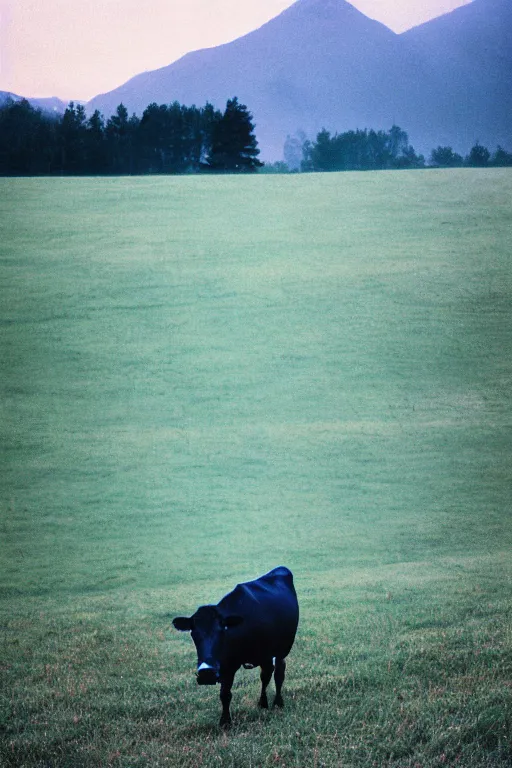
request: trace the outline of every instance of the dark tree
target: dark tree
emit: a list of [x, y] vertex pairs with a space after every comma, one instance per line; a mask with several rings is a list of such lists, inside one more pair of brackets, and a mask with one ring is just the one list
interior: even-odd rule
[[211, 103], [207, 102], [200, 112], [201, 149], [199, 161], [199, 167], [202, 168], [208, 165], [208, 158], [212, 151], [212, 146], [214, 130], [216, 126], [222, 118], [222, 112], [215, 109]]
[[387, 136], [383, 130], [376, 131], [372, 129], [368, 132], [367, 141], [368, 160], [367, 169], [384, 169], [390, 167], [390, 160]]
[[257, 142], [254, 132], [254, 126], [252, 122], [252, 116], [245, 105], [240, 105], [236, 96], [232, 99], [228, 100], [225, 111], [220, 120], [214, 124], [213, 128], [211, 149], [207, 161], [209, 169], [218, 172], [253, 172], [263, 165], [257, 158], [260, 151], [257, 146]]
[[155, 103], [151, 103], [145, 110], [142, 117], [139, 128], [139, 143], [140, 155], [142, 159], [142, 166], [145, 172], [154, 173], [164, 173], [167, 165], [168, 151], [168, 146], [169, 142], [167, 134], [168, 124], [168, 108], [166, 104], [159, 105]]
[[334, 140], [331, 140], [331, 133], [324, 128], [318, 134], [316, 138], [316, 142], [308, 147], [308, 156], [307, 160], [312, 170], [319, 171], [328, 171], [337, 170], [337, 166], [335, 152]]
[[54, 118], [32, 107], [27, 100], [15, 101], [9, 98], [0, 108], [0, 174], [7, 175], [49, 174], [53, 173], [57, 142], [56, 135], [58, 124]]
[[300, 168], [301, 172], [309, 172], [314, 171], [312, 156], [312, 152], [314, 143], [308, 139], [306, 139], [303, 144], [302, 149], [302, 159]]
[[165, 132], [167, 116], [167, 105], [158, 105], [154, 101], [145, 109], [140, 122], [139, 131], [139, 148], [142, 167], [146, 173], [162, 173], [165, 165], [165, 159], [166, 137]]
[[194, 106], [188, 107], [181, 105], [177, 102], [173, 102], [168, 108], [167, 125], [167, 156], [166, 171], [173, 173], [195, 172], [199, 170], [203, 154], [204, 127], [203, 120], [203, 111]]
[[360, 130], [350, 131], [332, 136], [327, 130], [323, 129], [318, 135], [314, 143], [305, 142], [303, 146], [304, 157], [301, 170], [330, 171], [395, 169], [402, 168], [415, 168], [424, 167], [424, 157], [416, 155], [413, 147], [408, 144], [408, 134], [397, 126], [393, 126], [389, 132]]
[[135, 114], [130, 119], [126, 108], [122, 103], [116, 108], [116, 113], [109, 118], [106, 128], [106, 136], [109, 159], [109, 170], [116, 174], [132, 174], [137, 171], [136, 164], [136, 147], [137, 137], [140, 121]]
[[403, 150], [401, 154], [396, 160], [394, 166], [397, 169], [416, 169], [425, 168], [425, 157], [421, 154], [417, 155], [412, 145], [408, 145], [408, 147]]
[[408, 147], [408, 134], [397, 125], [393, 125], [388, 133], [388, 148], [390, 156], [395, 161], [407, 151]]
[[[176, 101], [168, 105], [149, 104], [141, 120], [134, 114], [130, 119], [126, 109], [121, 103], [106, 124], [98, 110], [87, 119], [84, 107], [71, 101], [61, 118], [33, 108], [27, 100], [8, 99], [0, 105], [0, 175], [80, 174], [191, 173], [206, 171], [231, 172], [251, 172], [262, 168], [251, 113], [234, 98], [229, 100], [223, 114], [208, 103], [202, 108], [184, 106]], [[426, 163], [409, 143], [407, 133], [394, 124], [389, 131], [358, 129], [332, 135], [325, 129], [319, 132], [315, 141], [308, 141], [303, 133], [288, 138], [285, 147], [286, 163], [278, 162], [265, 167], [265, 172], [281, 173], [299, 169], [299, 157], [302, 152], [301, 171], [329, 171], [422, 168]], [[464, 165], [473, 167], [512, 166], [512, 154], [498, 146], [492, 157], [488, 149], [477, 142], [464, 160], [450, 147], [439, 146], [431, 152], [430, 164], [437, 167], [454, 167]]]
[[59, 138], [60, 160], [60, 168], [62, 172], [72, 174], [80, 174], [85, 172], [86, 168], [86, 125], [87, 121], [84, 106], [79, 104], [76, 106], [72, 100], [69, 104], [62, 118], [60, 125]]
[[462, 156], [454, 152], [451, 146], [439, 146], [431, 152], [430, 164], [437, 167], [461, 167], [463, 164], [463, 160]]
[[108, 158], [104, 119], [97, 109], [91, 116], [87, 122], [86, 126], [85, 149], [86, 154], [87, 172], [93, 174], [100, 174], [105, 173], [108, 169]]
[[394, 124], [387, 134], [387, 144], [389, 155], [389, 162], [388, 167], [396, 169], [421, 168], [425, 167], [425, 160], [423, 155], [417, 155], [412, 145], [409, 144], [409, 138], [407, 132]]
[[491, 165], [498, 167], [508, 167], [512, 166], [512, 153], [506, 151], [499, 145], [496, 150], [491, 159]]
[[194, 106], [186, 107], [175, 102], [168, 106], [152, 103], [145, 110], [141, 120], [138, 134], [140, 158], [143, 172], [152, 173], [175, 173], [198, 172], [206, 161], [211, 145], [213, 126], [223, 116], [208, 103], [201, 110]]
[[488, 167], [490, 159], [490, 154], [489, 150], [477, 141], [471, 149], [469, 154], [466, 158], [465, 162], [468, 167]]

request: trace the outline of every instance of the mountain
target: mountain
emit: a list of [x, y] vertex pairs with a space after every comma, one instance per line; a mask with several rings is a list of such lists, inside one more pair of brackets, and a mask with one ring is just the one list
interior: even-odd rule
[[20, 97], [10, 92], [4, 91], [0, 91], [0, 106], [3, 106], [6, 102], [11, 100], [15, 101], [20, 99]]
[[96, 109], [110, 116], [120, 102], [139, 115], [150, 102], [165, 103], [175, 100], [185, 104], [203, 105], [207, 100], [222, 109], [227, 99], [235, 95], [252, 110], [263, 159], [280, 159], [286, 134], [302, 130], [312, 138], [323, 127], [337, 131], [360, 127], [388, 128], [395, 122], [408, 131], [415, 148], [426, 152], [439, 143], [449, 143], [464, 153], [477, 138], [494, 146], [498, 141], [508, 146], [511, 142], [512, 104], [510, 93], [502, 88], [510, 62], [510, 0], [479, 0], [399, 36], [380, 23], [370, 19], [343, 0], [300, 0], [256, 31], [219, 47], [192, 52], [167, 67], [138, 75], [112, 92], [95, 97], [87, 106], [88, 113]]
[[[69, 102], [65, 102], [56, 97], [49, 97], [47, 98], [29, 98], [28, 100], [33, 107], [41, 109], [43, 111], [61, 115], [64, 114]], [[75, 105], [81, 102], [75, 101]]]
[[[47, 98], [27, 98], [26, 100], [35, 108], [40, 109], [45, 112], [61, 115], [66, 110], [67, 104], [56, 97], [51, 97]], [[10, 92], [0, 91], [0, 106], [4, 104], [7, 100], [18, 101], [26, 98]]]
[[477, 140], [494, 148], [498, 143], [512, 148], [512, 3], [508, 0], [475, 0], [469, 5], [463, 6], [450, 13], [407, 31], [400, 36], [402, 43], [420, 64], [423, 69], [429, 67], [429, 104], [432, 111], [431, 124], [435, 130], [438, 144], [456, 144], [460, 150], [467, 150]]

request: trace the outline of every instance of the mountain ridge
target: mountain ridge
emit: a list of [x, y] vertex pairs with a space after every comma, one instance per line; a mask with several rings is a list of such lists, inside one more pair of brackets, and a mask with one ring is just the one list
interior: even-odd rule
[[32, 107], [40, 109], [45, 112], [53, 114], [63, 114], [67, 106], [67, 103], [57, 97], [43, 97], [39, 98], [35, 97], [25, 97], [9, 91], [0, 91], [0, 106], [4, 104], [9, 100], [16, 101], [26, 100], [30, 103]]

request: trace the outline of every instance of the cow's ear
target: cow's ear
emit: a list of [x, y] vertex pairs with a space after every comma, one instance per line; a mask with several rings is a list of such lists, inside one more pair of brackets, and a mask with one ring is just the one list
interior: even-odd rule
[[239, 615], [231, 615], [223, 618], [223, 623], [226, 628], [235, 627], [242, 623], [243, 617]]
[[192, 618], [184, 617], [177, 617], [172, 621], [173, 627], [179, 631], [191, 631], [193, 628], [193, 622]]

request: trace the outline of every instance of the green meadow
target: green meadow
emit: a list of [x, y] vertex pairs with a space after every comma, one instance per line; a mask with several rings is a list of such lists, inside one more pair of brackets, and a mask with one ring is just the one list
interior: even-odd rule
[[[0, 452], [0, 764], [8, 768], [176, 767], [299, 768], [418, 768], [510, 766], [512, 756], [512, 173], [511, 169], [191, 177], [0, 179]], [[219, 731], [219, 689], [196, 686], [195, 650], [189, 637], [171, 629], [172, 616], [192, 613], [201, 602], [216, 602], [238, 582], [253, 578], [281, 563], [293, 569], [301, 610], [298, 637], [288, 661], [284, 710], [258, 711], [258, 671], [239, 671], [233, 688], [232, 729]]]

